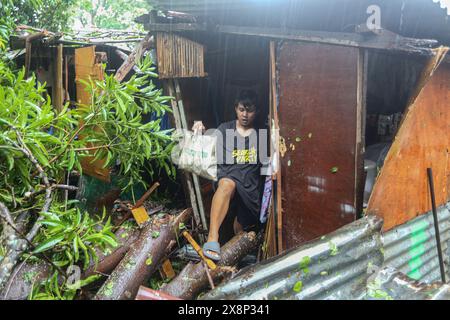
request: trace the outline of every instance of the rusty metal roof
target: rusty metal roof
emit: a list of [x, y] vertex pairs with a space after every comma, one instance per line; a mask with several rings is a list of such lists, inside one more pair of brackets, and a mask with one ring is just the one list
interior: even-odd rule
[[286, 28], [306, 30], [344, 32], [353, 32], [356, 25], [365, 24], [369, 15], [366, 11], [370, 5], [378, 5], [381, 10], [381, 23], [383, 28], [407, 37], [438, 40], [444, 44], [450, 44], [450, 18], [450, 0], [426, 0], [422, 1], [408, 0], [148, 0], [157, 9], [184, 12], [220, 24], [274, 28]]

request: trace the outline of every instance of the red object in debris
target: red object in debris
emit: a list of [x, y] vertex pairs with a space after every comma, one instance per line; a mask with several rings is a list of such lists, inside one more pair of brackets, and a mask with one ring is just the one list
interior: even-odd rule
[[162, 292], [144, 287], [145, 286], [140, 286], [137, 294], [135, 300], [182, 300], [182, 299], [175, 297], [172, 296]]

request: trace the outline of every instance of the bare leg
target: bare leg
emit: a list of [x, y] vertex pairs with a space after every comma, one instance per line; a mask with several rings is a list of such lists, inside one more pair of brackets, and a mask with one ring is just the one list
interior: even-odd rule
[[[219, 229], [228, 211], [230, 202], [234, 195], [236, 186], [234, 181], [230, 179], [226, 178], [221, 178], [218, 184], [218, 188], [215, 193], [212, 200], [210, 220], [210, 226], [208, 238], [208, 242], [217, 242], [219, 238]], [[212, 251], [208, 253], [214, 254]]]

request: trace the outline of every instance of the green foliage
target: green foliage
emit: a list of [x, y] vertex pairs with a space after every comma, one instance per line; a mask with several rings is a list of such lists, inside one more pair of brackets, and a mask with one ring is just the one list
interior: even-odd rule
[[[37, 83], [34, 76], [25, 79], [24, 70], [14, 71], [4, 60], [0, 60], [0, 173], [0, 200], [9, 208], [14, 219], [18, 213], [28, 211], [29, 215], [40, 216], [41, 229], [34, 241], [35, 247], [31, 255], [37, 257], [48, 256], [57, 268], [79, 263], [85, 268], [96, 258], [95, 249], [99, 248], [105, 250], [115, 246], [116, 242], [109, 220], [93, 218], [86, 212], [81, 212], [73, 202], [64, 203], [62, 191], [54, 190], [52, 206], [48, 212], [41, 212], [46, 195], [41, 192], [44, 186], [36, 167], [23, 151], [28, 149], [53, 183], [64, 183], [68, 172], [76, 170], [82, 173], [81, 158], [106, 159], [105, 167], [117, 167], [123, 183], [123, 189], [133, 191], [133, 186], [138, 183], [148, 187], [143, 178], [145, 171], [153, 175], [164, 169], [168, 175], [174, 177], [175, 171], [169, 158], [172, 145], [171, 132], [160, 130], [160, 120], [145, 121], [153, 115], [160, 116], [171, 110], [165, 103], [170, 99], [162, 95], [162, 91], [157, 89], [150, 79], [156, 76], [149, 55], [139, 65], [142, 73], [134, 76], [126, 82], [120, 83], [112, 76], [106, 76], [104, 81], [85, 81], [86, 89], [92, 93], [91, 103], [71, 109], [67, 104], [60, 113], [55, 112], [42, 84]], [[58, 274], [50, 279], [43, 285], [37, 285], [30, 296], [34, 299], [72, 299], [77, 288], [58, 283]]]
[[102, 219], [92, 219], [87, 212], [82, 214], [79, 209], [75, 207], [64, 211], [64, 207], [52, 208], [51, 212], [41, 214], [45, 217], [40, 223], [45, 226], [41, 231], [36, 240], [37, 245], [33, 252], [33, 254], [52, 250], [52, 261], [56, 266], [61, 267], [75, 264], [82, 261], [84, 269], [88, 267], [92, 258], [96, 263], [98, 259], [95, 248], [105, 249], [109, 247], [117, 247], [116, 237], [112, 232], [112, 228], [109, 218], [104, 224], [100, 221], [104, 221], [106, 213], [105, 210]]
[[66, 281], [61, 281], [58, 273], [54, 272], [52, 276], [41, 283], [34, 283], [32, 288], [28, 297], [29, 300], [73, 300], [75, 296], [78, 289], [87, 285], [99, 279], [100, 275], [94, 275], [87, 278], [83, 280], [77, 280], [74, 284], [70, 284]]
[[[118, 164], [123, 190], [130, 190], [135, 184], [142, 184], [144, 188], [149, 187], [142, 177], [146, 170], [151, 176], [155, 174], [154, 168], [150, 166], [149, 160], [153, 160], [159, 168], [163, 168], [170, 177], [175, 177], [176, 172], [170, 161], [170, 154], [173, 146], [170, 134], [172, 130], [161, 131], [160, 126], [160, 119], [143, 123], [143, 118], [153, 113], [160, 116], [171, 109], [165, 104], [169, 101], [169, 97], [163, 96], [162, 91], [157, 89], [150, 79], [156, 76], [149, 54], [138, 66], [143, 73], [138, 75], [133, 75], [129, 81], [119, 83], [112, 75], [106, 76], [105, 81], [85, 82], [86, 90], [90, 91], [93, 97], [91, 105], [80, 106], [79, 111], [82, 118], [87, 121], [82, 134], [87, 136], [90, 143], [107, 147], [96, 150], [95, 159], [106, 158], [105, 166]], [[75, 142], [69, 153], [76, 161], [77, 157], [89, 154], [75, 152], [79, 142]]]
[[3, 17], [9, 14], [9, 20], [15, 24], [24, 24], [38, 28], [42, 28], [53, 31], [67, 31], [73, 23], [73, 13], [79, 0], [4, 0], [6, 4], [0, 9]]
[[[7, 203], [22, 202], [24, 192], [39, 187], [36, 180], [32, 181], [34, 166], [14, 145], [17, 140], [17, 131], [23, 138], [24, 142], [48, 174], [60, 182], [68, 170], [76, 169], [82, 173], [80, 161], [83, 157], [93, 156], [93, 161], [102, 158], [106, 159], [105, 166], [112, 166], [118, 163], [119, 172], [124, 190], [128, 190], [138, 183], [148, 187], [142, 177], [145, 172], [155, 174], [154, 168], [150, 166], [150, 161], [166, 171], [169, 176], [175, 177], [175, 170], [170, 161], [170, 153], [172, 146], [170, 131], [160, 131], [160, 119], [143, 123], [143, 117], [153, 113], [160, 115], [171, 110], [165, 104], [169, 98], [162, 95], [161, 90], [156, 89], [150, 78], [155, 76], [148, 56], [140, 66], [145, 73], [133, 76], [129, 81], [120, 83], [111, 76], [106, 76], [105, 81], [85, 82], [87, 90], [91, 91], [93, 98], [91, 103], [72, 110], [66, 106], [58, 115], [54, 112], [49, 99], [43, 98], [44, 88], [42, 84], [37, 84], [34, 76], [24, 80], [24, 70], [15, 74], [4, 63], [0, 63], [0, 172], [7, 172], [0, 181], [0, 200]], [[93, 145], [97, 146], [95, 151], [88, 149]]]
[[135, 29], [142, 27], [133, 22], [134, 18], [147, 13], [151, 8], [147, 0], [136, 0], [132, 1], [124, 0], [78, 0], [78, 4], [76, 14], [77, 20], [78, 18], [83, 25], [100, 28], [113, 29], [128, 29], [132, 27]]

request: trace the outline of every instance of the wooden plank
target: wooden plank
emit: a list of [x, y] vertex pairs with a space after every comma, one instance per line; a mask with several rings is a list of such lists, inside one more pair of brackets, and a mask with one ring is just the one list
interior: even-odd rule
[[357, 216], [358, 218], [362, 214], [363, 208], [364, 188], [365, 184], [364, 165], [365, 141], [366, 104], [367, 86], [367, 65], [368, 61], [367, 56], [367, 49], [360, 48], [358, 52], [357, 88], [356, 132], [356, 141], [355, 164], [355, 197], [354, 208], [356, 208]]
[[[75, 73], [76, 91], [78, 106], [81, 107], [91, 104], [91, 96], [90, 92], [86, 91], [84, 84], [79, 81], [82, 80], [103, 80], [104, 78], [102, 65], [100, 63], [96, 63], [95, 58], [95, 46], [86, 47], [75, 49]], [[93, 157], [89, 157], [86, 157], [81, 160], [81, 164], [83, 169], [83, 173], [89, 175], [106, 182], [110, 182], [110, 173], [109, 168], [103, 168], [106, 159], [100, 159], [91, 163]]]
[[397, 135], [385, 160], [384, 165], [374, 187], [368, 206], [367, 212], [382, 217], [384, 221], [384, 231], [389, 230], [431, 210], [431, 206], [426, 168], [431, 167], [433, 171], [437, 205], [444, 205], [449, 199], [450, 168], [449, 163], [450, 137], [450, 65], [443, 63], [439, 65], [448, 48], [441, 48], [436, 50], [435, 58], [430, 59], [422, 74], [419, 84], [412, 98]]
[[286, 143], [280, 145], [282, 171], [283, 239], [283, 249], [289, 249], [333, 231], [355, 220], [356, 216], [356, 203], [355, 185], [357, 178], [356, 161], [358, 121], [357, 113], [358, 109], [358, 64], [359, 48], [354, 48], [286, 41], [277, 52], [277, 65], [279, 72], [279, 102], [280, 134]]

